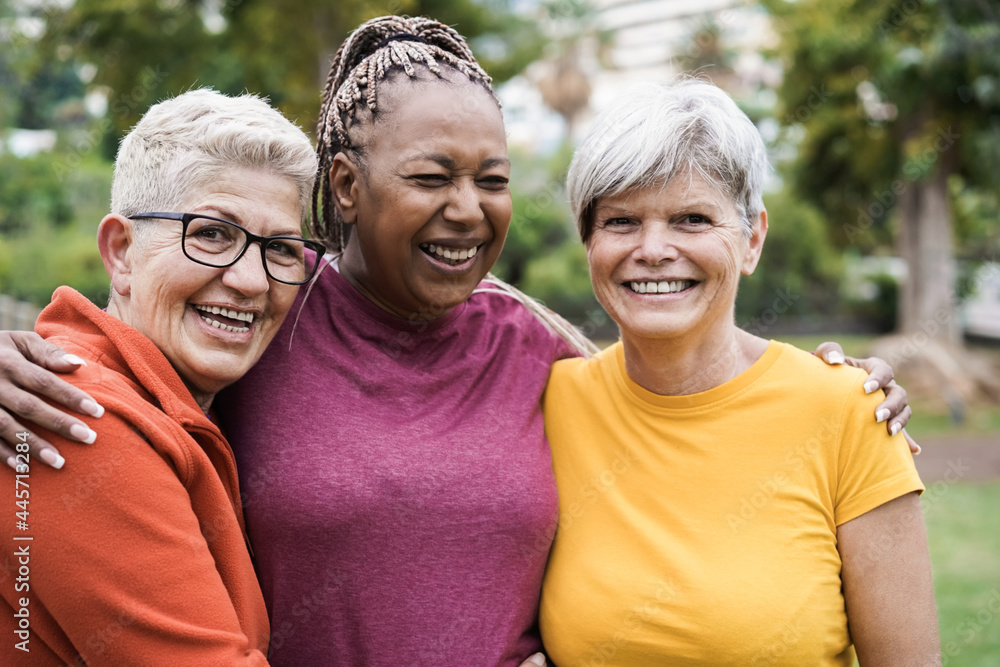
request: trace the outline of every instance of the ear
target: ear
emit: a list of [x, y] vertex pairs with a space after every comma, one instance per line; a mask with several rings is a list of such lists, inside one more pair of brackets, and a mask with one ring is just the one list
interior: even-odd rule
[[748, 241], [748, 245], [742, 268], [742, 273], [746, 275], [751, 275], [754, 271], [759, 261], [768, 229], [767, 210], [762, 210], [751, 235]]
[[130, 292], [130, 288], [135, 251], [134, 222], [120, 215], [110, 214], [103, 219], [99, 226], [97, 236], [99, 250], [106, 270], [112, 280], [112, 287], [116, 293], [126, 297]]
[[362, 176], [359, 167], [342, 152], [335, 156], [331, 167], [328, 176], [335, 205], [340, 212], [346, 224], [355, 224], [358, 216], [358, 197]]

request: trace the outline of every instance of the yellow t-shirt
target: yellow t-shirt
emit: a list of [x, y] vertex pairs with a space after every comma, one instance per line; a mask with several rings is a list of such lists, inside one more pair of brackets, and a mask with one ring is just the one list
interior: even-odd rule
[[571, 359], [556, 363], [545, 395], [545, 418], [559, 491], [560, 519], [543, 586], [539, 621], [545, 648], [557, 667], [674, 665], [852, 665], [854, 660], [842, 593], [836, 527], [904, 494], [923, 489], [903, 437], [891, 438], [872, 415], [883, 394], [864, 395], [864, 372], [846, 366], [832, 367], [792, 346], [772, 341], [763, 356], [743, 374], [720, 386], [694, 395], [665, 397], [648, 392], [627, 377], [621, 342], [591, 360]]

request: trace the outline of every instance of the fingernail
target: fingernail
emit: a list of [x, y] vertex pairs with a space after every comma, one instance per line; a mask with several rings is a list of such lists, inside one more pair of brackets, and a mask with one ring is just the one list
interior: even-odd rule
[[539, 667], [543, 667], [546, 663], [545, 659], [543, 654], [538, 653], [529, 657], [527, 661]]
[[81, 410], [85, 413], [97, 418], [101, 417], [104, 413], [105, 409], [94, 401], [90, 399], [84, 399], [81, 404]]
[[890, 432], [892, 436], [895, 436], [901, 431], [902, 427], [898, 422], [893, 424], [892, 424], [890, 428]]
[[876, 421], [879, 423], [884, 422], [888, 418], [890, 413], [888, 409], [883, 408], [876, 412]]
[[915, 450], [914, 455], [919, 455], [922, 451], [922, 449], [918, 444], [914, 443], [914, 447], [916, 447], [916, 452]]
[[49, 449], [43, 449], [38, 456], [55, 469], [61, 469], [64, 464], [64, 458], [59, 455], [55, 450]]
[[16, 471], [17, 467], [17, 461], [15, 457], [11, 456], [7, 458], [7, 465], [9, 466]]
[[845, 362], [845, 358], [843, 354], [839, 352], [835, 351], [831, 351], [826, 353], [824, 357], [828, 364], [842, 364]]
[[92, 444], [96, 439], [96, 432], [85, 426], [80, 424], [74, 424], [70, 429], [70, 434], [76, 439], [86, 444]]
[[75, 355], [71, 354], [66, 354], [63, 356], [63, 360], [69, 363], [76, 365], [81, 365], [86, 366], [87, 364], [83, 359]]
[[864, 384], [864, 390], [867, 395], [875, 391], [878, 387], [878, 382], [874, 380], [870, 380]]

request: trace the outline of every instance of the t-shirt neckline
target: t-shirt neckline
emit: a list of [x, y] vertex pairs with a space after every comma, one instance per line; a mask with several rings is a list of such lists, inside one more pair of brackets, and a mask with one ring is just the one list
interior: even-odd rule
[[765, 352], [744, 372], [732, 379], [714, 388], [694, 394], [677, 396], [664, 396], [645, 389], [629, 377], [626, 370], [624, 355], [624, 345], [619, 341], [614, 350], [614, 371], [619, 384], [626, 394], [640, 404], [644, 404], [654, 408], [679, 410], [702, 408], [728, 399], [740, 393], [749, 387], [769, 370], [781, 355], [783, 344], [771, 339]]

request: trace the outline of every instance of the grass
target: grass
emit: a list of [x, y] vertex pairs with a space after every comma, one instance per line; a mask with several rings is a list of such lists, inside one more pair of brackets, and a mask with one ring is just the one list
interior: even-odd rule
[[985, 484], [956, 483], [951, 485], [944, 481], [930, 484], [924, 495], [924, 503], [934, 580], [944, 665], [955, 667], [996, 667], [1000, 654], [1000, 514], [995, 509], [1000, 506], [1000, 482]]

